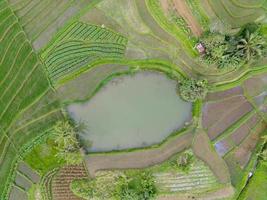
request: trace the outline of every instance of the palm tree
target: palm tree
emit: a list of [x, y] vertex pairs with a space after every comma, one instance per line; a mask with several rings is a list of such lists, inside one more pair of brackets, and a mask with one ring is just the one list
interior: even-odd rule
[[76, 136], [76, 133], [74, 129], [70, 124], [68, 121], [59, 121], [54, 127], [54, 129], [55, 141], [58, 147], [60, 148], [67, 149], [70, 151], [77, 149], [79, 146]]
[[246, 30], [243, 38], [240, 39], [237, 45], [237, 49], [242, 56], [248, 61], [257, 56], [262, 56], [263, 52], [263, 49], [266, 43], [266, 42], [262, 36], [257, 32], [252, 33], [248, 30]]
[[55, 142], [57, 146], [58, 152], [56, 155], [59, 158], [66, 161], [68, 165], [69, 164], [79, 164], [83, 161], [83, 156], [79, 149], [80, 147], [78, 140], [77, 140], [75, 128], [67, 121], [58, 121], [54, 127], [53, 131], [55, 138]]

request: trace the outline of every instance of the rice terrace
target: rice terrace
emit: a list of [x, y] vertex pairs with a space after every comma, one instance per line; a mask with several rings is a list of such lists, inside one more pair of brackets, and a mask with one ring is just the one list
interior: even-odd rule
[[186, 200], [267, 200], [267, 0], [0, 0], [0, 200]]

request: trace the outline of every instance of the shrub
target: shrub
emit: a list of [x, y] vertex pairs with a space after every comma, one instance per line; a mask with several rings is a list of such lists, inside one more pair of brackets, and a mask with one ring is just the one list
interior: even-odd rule
[[116, 195], [118, 200], [122, 200], [126, 199], [133, 200], [148, 200], [156, 198], [157, 190], [155, 185], [155, 181], [153, 175], [149, 172], [139, 172], [130, 175], [125, 178], [121, 178], [117, 187]]
[[77, 196], [86, 199], [90, 199], [94, 197], [95, 190], [96, 184], [95, 186], [95, 181], [91, 181], [87, 179], [82, 179], [80, 180], [75, 180], [71, 182], [70, 188], [73, 193]]
[[203, 99], [205, 98], [208, 91], [208, 85], [207, 80], [186, 79], [184, 79], [179, 83], [178, 90], [178, 91], [180, 95], [185, 101], [194, 102], [199, 99]]
[[183, 153], [174, 159], [171, 160], [170, 163], [171, 166], [176, 169], [181, 170], [186, 172], [189, 171], [194, 161], [194, 156], [192, 152], [191, 151], [187, 151]]

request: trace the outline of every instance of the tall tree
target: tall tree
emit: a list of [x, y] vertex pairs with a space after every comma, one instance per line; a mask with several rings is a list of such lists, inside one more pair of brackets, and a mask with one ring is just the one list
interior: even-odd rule
[[265, 38], [258, 33], [258, 31], [252, 33], [247, 29], [244, 34], [242, 38], [239, 41], [237, 45], [237, 49], [241, 56], [242, 55], [248, 61], [256, 57], [261, 57], [263, 54], [264, 49], [266, 45], [266, 43]]

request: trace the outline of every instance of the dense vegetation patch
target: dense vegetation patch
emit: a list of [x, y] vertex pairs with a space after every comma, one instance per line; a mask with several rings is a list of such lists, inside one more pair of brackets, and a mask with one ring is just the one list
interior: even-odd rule
[[250, 63], [256, 59], [261, 57], [266, 54], [266, 38], [260, 30], [260, 26], [256, 24], [246, 24], [237, 34], [233, 35], [224, 35], [220, 33], [214, 32], [207, 32], [200, 38], [200, 42], [204, 45], [205, 49], [205, 53], [200, 58], [201, 62], [208, 65], [213, 65], [221, 69], [235, 69], [240, 67], [246, 63]]
[[95, 179], [91, 180], [84, 179], [80, 180], [76, 180], [71, 183], [71, 189], [76, 195], [85, 199], [108, 199], [125, 200], [123, 199], [132, 200], [147, 200], [152, 199], [157, 195], [157, 191], [154, 178], [150, 172], [146, 171], [140, 172], [142, 171], [129, 171], [131, 172], [119, 173], [110, 173], [108, 177], [104, 179], [106, 180], [101, 179], [101, 176]]
[[208, 84], [207, 80], [203, 79], [203, 80], [192, 79], [188, 79], [186, 78], [179, 82], [178, 88], [178, 92], [182, 98], [183, 99], [186, 101], [193, 102], [197, 101], [199, 99], [203, 99], [205, 98], [208, 91]]
[[75, 127], [74, 127], [67, 121], [60, 121], [54, 126], [53, 131], [54, 136], [55, 134], [55, 141], [58, 152], [55, 156], [60, 160], [65, 160], [67, 164], [71, 165], [76, 164], [81, 164], [83, 160], [83, 154], [81, 150], [80, 152], [80, 145], [78, 141], [76, 132]]

